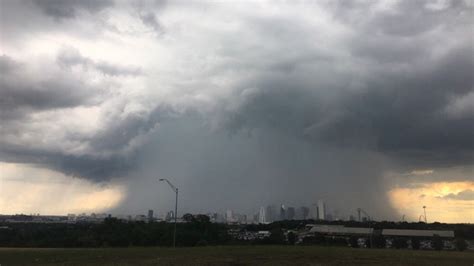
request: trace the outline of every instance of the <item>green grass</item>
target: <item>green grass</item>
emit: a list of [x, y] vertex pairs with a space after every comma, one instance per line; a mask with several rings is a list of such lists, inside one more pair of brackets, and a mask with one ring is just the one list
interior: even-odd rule
[[474, 265], [474, 252], [436, 251], [390, 250], [384, 249], [355, 249], [339, 247], [293, 246], [219, 246], [217, 247], [171, 248], [143, 248], [135, 247], [131, 248], [63, 249], [19, 248], [0, 248], [0, 266], [17, 265], [385, 265]]

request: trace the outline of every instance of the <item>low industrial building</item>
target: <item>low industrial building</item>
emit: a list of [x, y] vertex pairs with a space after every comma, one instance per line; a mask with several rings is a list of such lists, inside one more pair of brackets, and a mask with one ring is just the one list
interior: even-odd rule
[[440, 230], [420, 230], [400, 229], [383, 229], [381, 234], [385, 237], [431, 237], [438, 236], [444, 238], [454, 238], [454, 231]]
[[370, 235], [372, 234], [374, 229], [372, 228], [349, 227], [346, 227], [342, 225], [312, 225], [310, 228], [309, 232], [311, 233], [315, 233], [331, 235], [343, 235], [347, 236], [354, 235]]

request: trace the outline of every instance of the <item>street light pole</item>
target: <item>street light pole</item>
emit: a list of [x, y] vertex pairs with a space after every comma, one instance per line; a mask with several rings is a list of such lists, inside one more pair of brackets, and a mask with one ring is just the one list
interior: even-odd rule
[[176, 233], [177, 223], [177, 219], [178, 197], [178, 188], [173, 185], [168, 179], [159, 179], [159, 181], [164, 181], [168, 183], [168, 185], [172, 188], [176, 195], [175, 205], [174, 220], [174, 225], [173, 242], [173, 247], [176, 247]]
[[424, 211], [424, 215], [425, 223], [427, 223], [426, 210], [426, 206], [423, 206]]
[[177, 210], [178, 202], [178, 189], [177, 187], [175, 191], [176, 193], [175, 207], [174, 222], [174, 227], [173, 244], [174, 249], [176, 246], [176, 236], [177, 220], [178, 214]]

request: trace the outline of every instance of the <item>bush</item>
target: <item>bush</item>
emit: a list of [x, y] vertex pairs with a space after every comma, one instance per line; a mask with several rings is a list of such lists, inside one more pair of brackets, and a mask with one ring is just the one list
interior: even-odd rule
[[393, 246], [397, 249], [403, 249], [408, 247], [407, 242], [408, 241], [404, 238], [395, 238], [393, 241]]
[[326, 240], [325, 240], [324, 236], [317, 234], [313, 236], [308, 236], [304, 238], [303, 239], [303, 244], [310, 245], [322, 245], [326, 244]]
[[[377, 248], [385, 248], [386, 246], [386, 242], [384, 237], [380, 235], [376, 235], [372, 237], [372, 246], [370, 247]], [[370, 244], [370, 241], [369, 242]]]
[[288, 244], [290, 245], [294, 245], [296, 241], [296, 237], [295, 233], [291, 232], [290, 231], [287, 235]]
[[208, 244], [208, 242], [206, 240], [202, 239], [200, 240], [196, 243], [196, 246], [207, 246]]
[[358, 237], [355, 236], [351, 236], [349, 239], [349, 243], [350, 247], [354, 248], [358, 248], [359, 247], [358, 242]]
[[465, 240], [461, 238], [456, 238], [454, 242], [455, 246], [458, 251], [462, 251], [466, 250], [468, 245], [466, 241]]
[[419, 250], [420, 248], [420, 240], [417, 238], [412, 238], [411, 241], [412, 249], [415, 250]]
[[440, 236], [436, 235], [435, 235], [432, 240], [431, 243], [431, 247], [436, 250], [438, 250], [438, 251], [443, 249], [443, 242]]

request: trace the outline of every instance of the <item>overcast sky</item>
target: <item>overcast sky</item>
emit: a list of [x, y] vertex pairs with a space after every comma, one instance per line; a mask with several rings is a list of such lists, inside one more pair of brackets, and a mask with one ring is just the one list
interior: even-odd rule
[[230, 209], [251, 214], [267, 204], [310, 205], [320, 199], [325, 200], [331, 212], [344, 218], [360, 207], [378, 219], [398, 219], [405, 214], [410, 220], [417, 220], [424, 204], [434, 220], [453, 222], [474, 222], [474, 82], [473, 1], [243, 1], [239, 2], [191, 1], [0, 0], [0, 213], [54, 213], [83, 212], [143, 213], [150, 208], [163, 213], [174, 206], [173, 192], [157, 178], [168, 178], [180, 188], [180, 210], [195, 212], [220, 211]]

